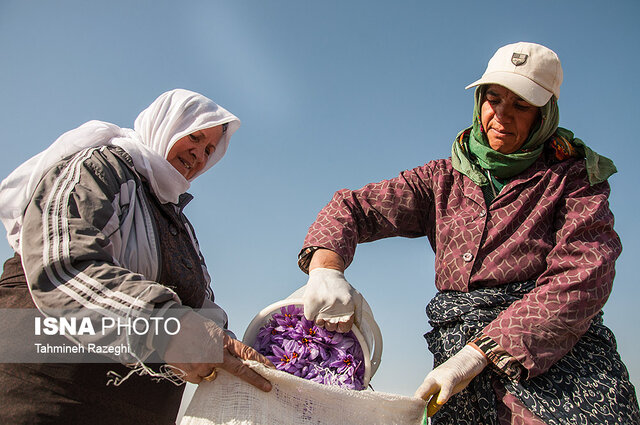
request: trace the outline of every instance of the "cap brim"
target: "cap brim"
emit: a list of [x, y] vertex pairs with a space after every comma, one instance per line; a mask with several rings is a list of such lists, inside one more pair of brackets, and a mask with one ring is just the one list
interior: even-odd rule
[[537, 107], [544, 106], [549, 100], [553, 94], [528, 78], [521, 75], [508, 72], [493, 72], [484, 75], [478, 80], [465, 87], [465, 89], [485, 84], [498, 84], [510, 90], [529, 103]]

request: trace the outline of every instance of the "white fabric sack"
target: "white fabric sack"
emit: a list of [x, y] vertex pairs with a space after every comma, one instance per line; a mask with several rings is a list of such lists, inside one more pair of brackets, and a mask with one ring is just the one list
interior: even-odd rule
[[420, 399], [368, 390], [360, 391], [348, 390], [333, 386], [327, 386], [297, 377], [282, 371], [268, 368], [256, 362], [249, 362], [251, 367], [271, 382], [273, 386], [271, 392], [265, 393], [223, 370], [219, 370], [217, 377], [212, 383], [204, 381], [198, 386], [181, 422], [181, 425], [328, 425], [340, 425], [344, 424], [357, 425], [401, 425], [421, 424], [425, 403]]

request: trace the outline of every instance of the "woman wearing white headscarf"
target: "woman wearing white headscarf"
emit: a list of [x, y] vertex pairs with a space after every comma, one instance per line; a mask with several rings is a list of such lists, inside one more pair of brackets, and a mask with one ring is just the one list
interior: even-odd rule
[[[271, 384], [242, 364], [242, 359], [269, 361], [225, 333], [226, 313], [214, 303], [209, 278], [193, 229], [181, 210], [192, 198], [187, 192], [191, 181], [218, 162], [225, 153], [231, 136], [241, 124], [235, 116], [200, 94], [180, 89], [164, 93], [139, 115], [132, 130], [93, 120], [60, 136], [50, 147], [21, 165], [0, 184], [0, 217], [7, 230], [7, 238], [16, 255], [6, 262], [0, 282], [0, 308], [36, 308], [45, 316], [56, 318], [71, 317], [103, 325], [102, 329], [65, 337], [82, 346], [125, 347], [107, 354], [118, 363], [81, 363], [89, 358], [40, 357], [24, 359], [38, 364], [0, 364], [0, 423], [136, 423], [171, 424], [175, 421], [184, 386], [173, 384], [215, 379], [216, 367], [227, 370], [267, 392]], [[180, 321], [179, 332], [174, 331], [141, 333], [105, 326], [104, 317], [112, 323], [167, 323]], [[2, 343], [8, 346], [25, 336], [4, 325]], [[116, 387], [106, 383], [115, 376]]]

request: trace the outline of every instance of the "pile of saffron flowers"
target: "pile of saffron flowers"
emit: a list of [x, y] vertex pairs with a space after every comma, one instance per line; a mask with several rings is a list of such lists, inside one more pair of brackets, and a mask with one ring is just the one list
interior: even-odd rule
[[280, 308], [280, 313], [274, 313], [267, 324], [261, 327], [257, 335], [254, 348], [269, 359], [277, 368], [299, 377], [327, 385], [334, 385], [349, 389], [360, 390], [364, 389], [364, 373], [365, 365], [363, 352], [353, 332], [342, 333], [328, 331], [305, 318], [302, 308], [293, 305]]

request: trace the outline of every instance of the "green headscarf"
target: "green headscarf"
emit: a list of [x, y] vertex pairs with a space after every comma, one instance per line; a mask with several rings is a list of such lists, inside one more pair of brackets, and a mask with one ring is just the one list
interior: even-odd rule
[[558, 127], [559, 121], [559, 111], [556, 98], [552, 96], [548, 103], [540, 108], [540, 117], [534, 126], [527, 139], [519, 150], [510, 154], [504, 154], [496, 151], [491, 148], [482, 127], [480, 113], [481, 104], [487, 85], [476, 87], [474, 99], [473, 125], [459, 133], [453, 144], [452, 151], [452, 162], [453, 168], [465, 175], [480, 186], [488, 185], [489, 181], [484, 170], [488, 170], [499, 179], [508, 179], [517, 175], [525, 170], [535, 162], [542, 152], [547, 141], [553, 136], [569, 143], [578, 156], [586, 159], [586, 164], [589, 180], [591, 185], [602, 182], [617, 171], [613, 162], [608, 158], [599, 155], [586, 146], [582, 140], [575, 138], [571, 131]]

